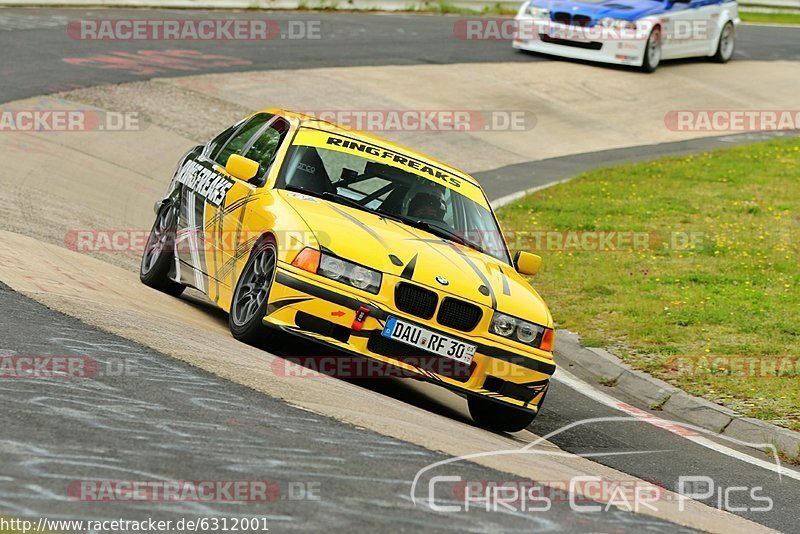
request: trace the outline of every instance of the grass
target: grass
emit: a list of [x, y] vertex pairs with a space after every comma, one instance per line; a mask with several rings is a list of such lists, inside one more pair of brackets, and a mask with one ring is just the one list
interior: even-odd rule
[[453, 14], [476, 15], [512, 15], [516, 14], [518, 7], [512, 8], [508, 8], [499, 3], [488, 6], [488, 5], [479, 10], [461, 7], [452, 4], [444, 1], [437, 2], [424, 2], [409, 8], [409, 11], [429, 12], [439, 14]]
[[616, 386], [618, 380], [615, 378], [607, 377], [603, 376], [599, 376], [598, 379], [598, 383], [601, 385], [608, 387], [612, 387]]
[[790, 13], [782, 12], [770, 13], [760, 12], [740, 11], [739, 13], [740, 17], [743, 22], [763, 23], [782, 24], [800, 24], [800, 13]]
[[[404, 9], [395, 12], [469, 15], [476, 16], [508, 16], [517, 14], [518, 5], [498, 2], [494, 4], [484, 6], [480, 9], [459, 6], [443, 0], [437, 1], [422, 0], [421, 2], [409, 2]], [[354, 7], [352, 0], [301, 0], [295, 10], [301, 11], [344, 12], [385, 12], [381, 7]], [[743, 22], [783, 24], [800, 24], [800, 13], [780, 12], [762, 12], [740, 11], [739, 15]]]
[[[525, 247], [544, 256], [544, 266], [533, 282], [550, 306], [559, 326], [580, 333], [593, 347], [601, 344], [629, 363], [688, 391], [751, 416], [800, 431], [800, 188], [800, 139], [784, 138], [763, 143], [697, 155], [601, 169], [586, 173], [567, 183], [532, 194], [500, 210], [498, 216], [513, 242], [514, 231], [547, 231], [563, 241], [527, 238]], [[631, 231], [649, 239], [613, 252], [585, 250], [564, 236], [591, 236], [600, 231]]]

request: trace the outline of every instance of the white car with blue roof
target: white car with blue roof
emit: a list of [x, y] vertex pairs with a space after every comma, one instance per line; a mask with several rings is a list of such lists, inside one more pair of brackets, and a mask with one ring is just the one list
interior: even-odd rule
[[736, 27], [740, 24], [737, 1], [715, 0], [587, 0], [575, 1], [553, 0], [531, 0], [522, 4], [515, 18], [516, 32], [512, 46], [518, 49], [574, 59], [635, 66], [646, 72], [653, 72], [663, 60], [696, 57], [708, 57], [720, 63], [728, 62], [734, 54]]

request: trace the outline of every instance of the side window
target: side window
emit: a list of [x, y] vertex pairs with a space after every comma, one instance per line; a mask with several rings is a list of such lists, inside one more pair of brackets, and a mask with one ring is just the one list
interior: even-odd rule
[[220, 151], [228, 140], [246, 121], [243, 120], [228, 128], [216, 136], [212, 141], [208, 143], [208, 154], [211, 159], [215, 161]]
[[272, 117], [270, 114], [258, 114], [240, 126], [234, 134], [230, 137], [225, 145], [219, 150], [217, 154], [212, 154], [212, 159], [219, 164], [224, 166], [231, 155], [239, 153], [247, 144], [250, 140]]
[[257, 139], [255, 139], [249, 147], [243, 147], [247, 151], [242, 155], [259, 163], [259, 170], [257, 177], [261, 180], [269, 168], [280, 145], [289, 129], [289, 123], [280, 117], [276, 117], [274, 120], [263, 128]]

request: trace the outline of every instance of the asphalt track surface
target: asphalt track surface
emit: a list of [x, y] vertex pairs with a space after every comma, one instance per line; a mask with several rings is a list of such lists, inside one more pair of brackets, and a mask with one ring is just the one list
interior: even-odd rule
[[[304, 411], [192, 367], [52, 311], [0, 285], [0, 306], [15, 313], [1, 317], [3, 355], [81, 353], [99, 362], [93, 379], [4, 380], [0, 386], [3, 466], [0, 482], [0, 513], [11, 516], [59, 519], [158, 519], [175, 521], [205, 517], [260, 517], [269, 530], [364, 531], [433, 529], [463, 531], [531, 530], [612, 532], [621, 527], [650, 532], [690, 532], [667, 522], [611, 508], [606, 513], [573, 513], [567, 500], [556, 501], [546, 514], [515, 514], [474, 509], [460, 514], [442, 514], [412, 503], [409, 496], [414, 472], [447, 456]], [[80, 494], [66, 489], [74, 481], [102, 479], [121, 480], [269, 480], [270, 499], [245, 503], [86, 501], [69, 498]], [[507, 480], [509, 475], [473, 464], [464, 464], [458, 472], [466, 480]], [[454, 494], [436, 493], [439, 504], [458, 502]]]
[[[436, 16], [397, 14], [243, 12], [236, 17], [268, 18], [277, 21], [287, 38], [264, 41], [196, 41], [192, 42], [158, 41], [96, 41], [72, 39], [65, 30], [70, 20], [112, 17], [109, 10], [39, 10], [10, 8], [0, 10], [0, 102], [89, 86], [195, 73], [350, 66], [464, 63], [551, 61], [544, 56], [514, 52], [505, 41], [465, 41], [454, 38], [453, 25], [463, 16]], [[800, 60], [800, 42], [794, 29], [744, 25], [738, 30], [736, 58], [755, 60]], [[138, 56], [141, 61], [144, 53], [171, 49], [191, 50], [202, 54], [227, 57], [238, 62], [221, 60], [221, 64], [209, 65], [210, 60], [185, 63], [177, 68], [174, 63], [149, 64], [145, 72], [129, 65], [108, 63], [109, 58]], [[197, 18], [222, 18], [230, 13], [218, 11], [175, 11], [115, 10], [113, 18]], [[319, 22], [319, 39], [288, 39], [290, 21]], [[94, 68], [77, 68], [64, 60], [87, 60], [94, 57]]]
[[[41, 515], [111, 517], [119, 515], [216, 515], [200, 506], [143, 508], [93, 503], [89, 511], [63, 497], [67, 481], [82, 478], [140, 478], [183, 479], [267, 478], [276, 480], [287, 495], [289, 480], [320, 481], [320, 501], [283, 499], [264, 511], [278, 524], [296, 528], [325, 526], [375, 528], [389, 521], [398, 528], [507, 529], [551, 528], [565, 531], [658, 530], [676, 528], [643, 516], [609, 514], [578, 516], [559, 504], [544, 518], [494, 514], [444, 515], [413, 508], [405, 499], [409, 482], [418, 468], [440, 459], [441, 455], [296, 409], [60, 315], [4, 288], [0, 293], [2, 315], [3, 349], [8, 354], [58, 354], [77, 349], [103, 357], [115, 347], [141, 369], [142, 377], [109, 377], [89, 386], [47, 382], [2, 383], [6, 408], [2, 411], [4, 476], [0, 481], [0, 514], [22, 516]], [[75, 68], [63, 59], [174, 48], [172, 42], [100, 43], [71, 40], [63, 29], [69, 19], [112, 16], [110, 11], [53, 11], [0, 9], [0, 102], [78, 87], [195, 73], [333, 66], [544, 60], [540, 57], [512, 52], [507, 43], [468, 43], [451, 38], [454, 17], [344, 14], [268, 14], [276, 20], [319, 20], [331, 39], [248, 43], [193, 43], [182, 48], [243, 59], [248, 64], [210, 68], [199, 63], [188, 70], [165, 69], [144, 74], [118, 68]], [[574, 454], [609, 454], [593, 460], [674, 490], [678, 476], [703, 475], [713, 478], [717, 488], [760, 486], [775, 503], [771, 512], [735, 512], [761, 524], [787, 532], [800, 532], [795, 513], [800, 483], [714, 452], [650, 425], [633, 422], [583, 426], [552, 438], [553, 443]], [[729, 137], [625, 149], [516, 165], [478, 174], [493, 199], [538, 184], [530, 181], [531, 173], [544, 183], [598, 165], [701, 150], [756, 138]], [[580, 420], [621, 414], [557, 382], [532, 430], [541, 436]], [[761, 60], [800, 59], [800, 32], [782, 28], [742, 27], [738, 37], [738, 57]], [[447, 408], [414, 392], [399, 381], [362, 385], [440, 414], [454, 416]], [[478, 466], [465, 468], [465, 478], [496, 479], [503, 475]], [[165, 17], [164, 12], [112, 12], [115, 18]], [[216, 13], [171, 11], [174, 18], [220, 16]], [[85, 406], [87, 395], [109, 395], [95, 406]], [[223, 506], [219, 513], [235, 514], [241, 511]], [[30, 406], [42, 406], [47, 416]], [[747, 507], [747, 501], [729, 504]]]

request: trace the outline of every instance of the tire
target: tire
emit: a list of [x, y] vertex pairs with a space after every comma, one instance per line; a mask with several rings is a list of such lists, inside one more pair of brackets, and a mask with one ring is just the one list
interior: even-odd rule
[[470, 413], [473, 419], [478, 425], [492, 430], [506, 432], [516, 432], [525, 429], [532, 423], [537, 414], [518, 409], [513, 407], [502, 405], [477, 396], [470, 395], [468, 398], [468, 405]]
[[273, 283], [277, 266], [277, 246], [272, 238], [264, 238], [256, 244], [237, 282], [231, 303], [229, 318], [229, 327], [232, 334], [236, 339], [249, 344], [261, 343], [274, 336], [274, 332], [263, 325], [262, 320], [266, 313], [270, 290]]
[[657, 25], [651, 32], [648, 38], [644, 54], [643, 62], [640, 68], [643, 72], [650, 73], [654, 72], [660, 64], [661, 58], [661, 29]]
[[184, 291], [185, 286], [169, 278], [169, 274], [174, 262], [174, 238], [177, 225], [177, 210], [171, 203], [165, 202], [159, 210], [147, 241], [140, 265], [140, 279], [145, 285], [173, 296], [178, 296]]
[[723, 27], [721, 31], [716, 52], [712, 57], [712, 60], [718, 63], [727, 63], [732, 58], [735, 48], [735, 29], [732, 22], [728, 21]]

